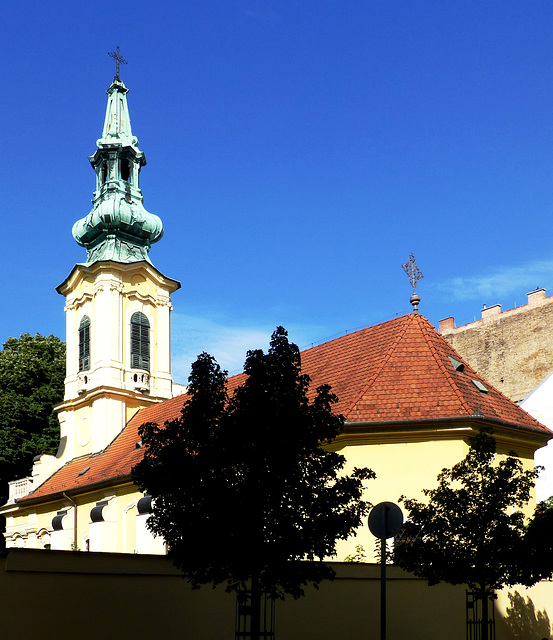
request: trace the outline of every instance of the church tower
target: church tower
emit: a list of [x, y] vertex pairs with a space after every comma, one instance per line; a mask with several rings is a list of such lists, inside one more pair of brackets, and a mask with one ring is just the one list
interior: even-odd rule
[[76, 265], [57, 291], [65, 296], [67, 360], [64, 400], [57, 408], [61, 425], [61, 445], [57, 460], [62, 463], [79, 456], [102, 451], [123, 428], [136, 411], [173, 395], [170, 354], [170, 328], [171, 294], [181, 286], [178, 282], [166, 277], [152, 265], [148, 253], [151, 245], [163, 236], [161, 218], [145, 210], [139, 181], [140, 171], [146, 164], [145, 154], [139, 150], [137, 139], [132, 133], [127, 102], [128, 90], [120, 79], [118, 64], [116, 75], [107, 93], [108, 99], [102, 135], [97, 142], [97, 150], [89, 159], [96, 174], [96, 188], [90, 213], [74, 224], [73, 233], [75, 240], [87, 250], [87, 261]]

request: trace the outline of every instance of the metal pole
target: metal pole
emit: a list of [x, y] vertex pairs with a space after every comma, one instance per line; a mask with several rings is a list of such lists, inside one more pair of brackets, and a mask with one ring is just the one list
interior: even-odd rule
[[381, 541], [381, 640], [386, 640], [386, 538], [382, 536]]
[[381, 549], [381, 640], [386, 640], [386, 537], [388, 514], [389, 509], [386, 505], [382, 510], [382, 526]]
[[387, 549], [386, 540], [395, 536], [401, 529], [403, 522], [403, 516], [401, 510], [396, 504], [389, 502], [382, 502], [375, 506], [370, 512], [368, 522], [369, 528], [372, 534], [381, 541], [380, 551], [381, 571], [381, 640], [386, 640], [386, 563]]

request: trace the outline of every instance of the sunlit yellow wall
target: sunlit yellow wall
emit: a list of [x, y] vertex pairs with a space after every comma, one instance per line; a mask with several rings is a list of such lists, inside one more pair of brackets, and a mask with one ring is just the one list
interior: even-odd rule
[[[450, 432], [444, 431], [433, 436], [413, 433], [382, 435], [375, 437], [376, 444], [363, 443], [347, 445], [338, 451], [346, 457], [345, 472], [349, 474], [356, 467], [368, 467], [376, 473], [376, 479], [366, 481], [365, 499], [374, 505], [384, 501], [398, 503], [401, 496], [424, 501], [423, 489], [432, 489], [437, 487], [437, 476], [445, 468], [450, 468], [465, 457], [470, 449], [467, 440]], [[369, 531], [366, 519], [364, 525], [357, 531], [357, 535], [338, 543], [336, 558], [342, 561], [345, 557], [356, 553], [356, 546], [361, 545], [368, 561], [373, 561], [376, 540]], [[523, 440], [517, 445], [524, 457], [520, 458], [524, 469], [529, 470], [534, 468], [531, 445]], [[498, 434], [498, 454], [495, 460], [500, 461], [512, 447], [512, 442]], [[524, 511], [529, 517], [533, 512], [535, 504], [533, 496]], [[401, 436], [406, 440], [401, 442]], [[403, 508], [405, 518], [407, 514]]]
[[[16, 517], [9, 518], [6, 530], [8, 545], [30, 548], [44, 548], [48, 543], [53, 549], [64, 550], [72, 549], [126, 553], [165, 553], [164, 545], [160, 539], [154, 539], [145, 527], [146, 516], [138, 515], [137, 504], [142, 496], [130, 482], [125, 484], [75, 497], [63, 497], [56, 501], [19, 510]], [[105, 521], [93, 523], [90, 516], [92, 510], [100, 501], [108, 501], [102, 512]], [[65, 509], [67, 513], [63, 520], [63, 532], [52, 532], [52, 519], [59, 512]], [[75, 536], [74, 523], [75, 502], [77, 513], [77, 531]]]
[[[384, 501], [397, 502], [401, 496], [425, 500], [421, 490], [436, 488], [438, 475], [443, 468], [450, 468], [464, 457], [468, 451], [467, 434], [456, 434], [449, 430], [439, 430], [434, 434], [409, 432], [401, 433], [373, 435], [372, 440], [365, 435], [337, 449], [346, 457], [345, 473], [351, 473], [355, 467], [368, 467], [376, 473], [376, 479], [367, 481], [365, 499], [374, 505]], [[145, 532], [145, 517], [137, 514], [136, 505], [142, 496], [131, 483], [127, 482], [72, 498], [77, 501], [77, 537], [66, 535], [60, 548], [70, 548], [71, 544], [84, 549], [89, 544], [93, 550], [124, 552], [164, 553], [162, 541], [153, 542]], [[38, 534], [52, 531], [52, 517], [63, 508], [72, 509], [71, 500], [63, 498], [56, 502], [35, 506], [7, 518], [8, 546], [16, 544], [36, 548], [44, 544], [45, 537]], [[338, 543], [336, 559], [341, 560], [356, 553], [356, 546], [361, 544], [366, 560], [373, 561], [376, 540], [368, 530], [366, 520], [355, 536]], [[109, 505], [105, 509], [106, 521], [92, 526], [89, 512], [101, 500], [109, 500]], [[526, 455], [521, 459], [526, 469], [533, 469], [532, 445], [521, 438], [517, 449]], [[498, 434], [498, 448], [501, 452], [513, 449], [513, 436]], [[64, 520], [64, 526], [73, 531], [72, 510]], [[534, 503], [532, 499], [526, 509], [527, 516], [533, 512]], [[498, 459], [506, 455], [500, 452]]]
[[[92, 640], [100, 636], [105, 640], [119, 640], [123, 638], [148, 638], [210, 640], [235, 640], [235, 595], [224, 593], [224, 588], [192, 590], [167, 558], [150, 556], [88, 553], [41, 552], [16, 549], [0, 560], [0, 598], [3, 604], [1, 626], [2, 636], [11, 640], [25, 640], [35, 636], [38, 623], [43, 640], [76, 635], [84, 640]], [[377, 565], [333, 564], [337, 574], [335, 581], [322, 583], [319, 590], [308, 587], [304, 598], [294, 600], [290, 598], [276, 603], [276, 637], [291, 640], [365, 640], [380, 637], [380, 571]], [[395, 567], [387, 567], [387, 640], [466, 640], [464, 586], [439, 585], [432, 587]], [[544, 582], [529, 590], [515, 589], [523, 595], [516, 601], [515, 611], [504, 607], [502, 593], [496, 608], [496, 640], [538, 640], [552, 635], [553, 605], [553, 583]], [[549, 633], [544, 632], [546, 617], [549, 622]]]

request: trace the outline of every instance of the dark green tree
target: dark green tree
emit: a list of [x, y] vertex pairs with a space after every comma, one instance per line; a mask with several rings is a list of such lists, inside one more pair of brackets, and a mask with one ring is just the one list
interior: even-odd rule
[[527, 561], [522, 573], [521, 582], [528, 585], [532, 584], [540, 580], [552, 578], [553, 572], [553, 496], [537, 504], [533, 515], [526, 528], [524, 543], [524, 548]]
[[466, 584], [482, 602], [482, 640], [488, 640], [487, 607], [496, 590], [504, 586], [520, 582], [525, 562], [524, 546], [525, 524], [522, 509], [528, 502], [537, 472], [523, 469], [522, 462], [513, 453], [497, 462], [495, 441], [489, 429], [482, 429], [470, 442], [470, 449], [466, 457], [450, 469], [445, 469], [438, 475], [438, 488], [422, 491], [428, 500], [424, 503], [414, 499], [400, 498], [408, 512], [408, 519], [395, 543], [394, 558], [396, 563], [404, 569], [428, 580], [430, 585], [446, 582], [452, 584]]
[[55, 453], [59, 442], [59, 424], [52, 406], [63, 399], [65, 370], [65, 345], [59, 338], [52, 336], [21, 334], [20, 338], [10, 337], [3, 345], [0, 356], [0, 490], [3, 497], [7, 497], [7, 481], [28, 475], [34, 455], [44, 453]]
[[369, 506], [362, 498], [364, 480], [375, 476], [369, 469], [356, 469], [349, 477], [343, 473], [344, 456], [320, 446], [330, 443], [343, 428], [343, 418], [332, 413], [336, 398], [327, 386], [318, 387], [312, 401], [308, 399], [309, 377], [301, 374], [300, 354], [296, 345], [289, 343], [286, 331], [280, 326], [273, 334], [268, 354], [258, 350], [247, 353], [244, 383], [227, 399], [226, 376], [209, 354], [201, 354], [192, 367], [188, 396], [179, 418], [163, 425], [143, 424], [139, 432], [145, 447], [144, 459], [134, 467], [133, 476], [139, 487], [154, 496], [154, 507], [148, 525], [153, 533], [165, 539], [171, 557], [193, 586], [226, 583], [227, 590], [243, 590], [249, 585], [252, 596], [252, 632], [258, 630], [259, 594], [264, 593], [273, 598], [303, 595], [305, 585], [333, 577], [334, 572], [322, 559], [334, 554], [337, 539], [346, 539], [359, 525]]

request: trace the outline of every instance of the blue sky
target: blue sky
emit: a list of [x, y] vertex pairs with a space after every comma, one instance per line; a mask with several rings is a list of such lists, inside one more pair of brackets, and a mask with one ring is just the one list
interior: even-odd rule
[[88, 213], [96, 178], [88, 162], [102, 129], [106, 96], [115, 69], [107, 53], [119, 45], [129, 64], [123, 67], [133, 130], [149, 162], [140, 175], [146, 208], [163, 219], [166, 236], [150, 250], [151, 260], [163, 273], [181, 281], [182, 289], [174, 295], [173, 350], [175, 378], [184, 381], [191, 360], [202, 350], [211, 351], [230, 372], [240, 368], [246, 349], [266, 346], [273, 327], [282, 324], [301, 347], [410, 312], [411, 288], [401, 266], [413, 251], [425, 278], [419, 282], [420, 310], [435, 324], [453, 314], [458, 325], [478, 317], [483, 304], [521, 305], [534, 287], [553, 288], [552, 208], [553, 204], [553, 5], [550, 1], [310, 0], [197, 0], [185, 2], [51, 2], [3, 0], [0, 9], [1, 102], [0, 207], [4, 239], [0, 260], [4, 274], [0, 340], [25, 332], [64, 335], [63, 299], [54, 289], [85, 256], [70, 234], [73, 223]]

